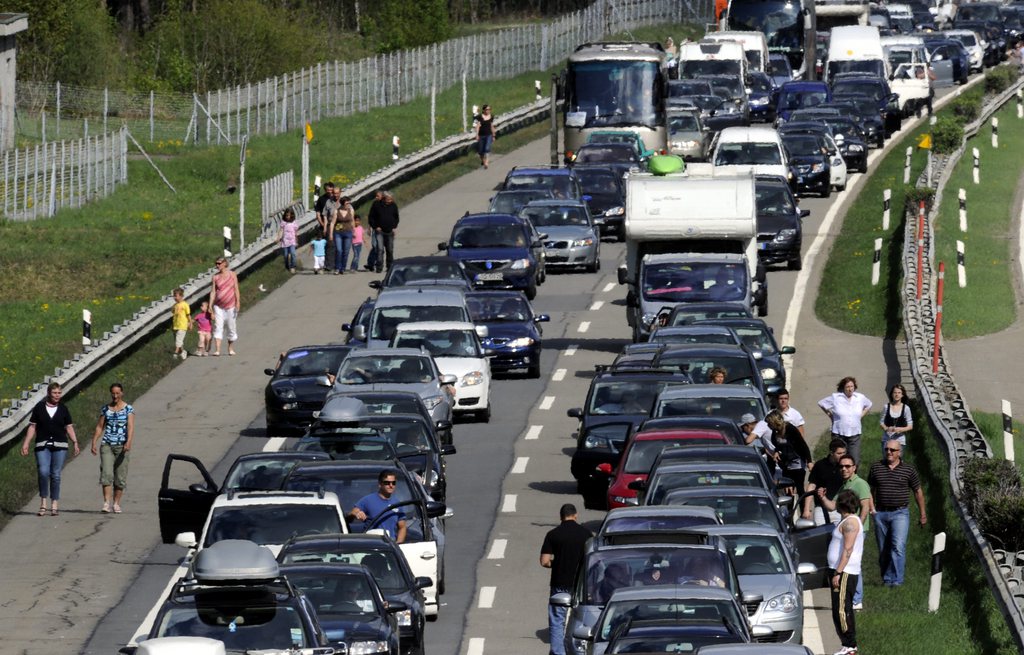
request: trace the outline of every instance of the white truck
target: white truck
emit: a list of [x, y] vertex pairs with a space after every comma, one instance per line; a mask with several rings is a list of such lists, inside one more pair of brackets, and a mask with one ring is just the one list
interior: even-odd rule
[[820, 0], [815, 0], [816, 29], [820, 31], [828, 31], [836, 26], [857, 25], [868, 25], [870, 13], [870, 5], [868, 1]]
[[749, 68], [743, 44], [733, 40], [719, 41], [703, 40], [696, 43], [687, 43], [680, 46], [678, 52], [678, 74], [680, 79], [700, 78], [709, 75], [727, 75], [747, 81], [749, 76]]
[[768, 67], [769, 51], [764, 33], [751, 31], [737, 31], [728, 30], [724, 31], [707, 33], [702, 40], [707, 41], [734, 41], [740, 43], [744, 50], [747, 60], [748, 67], [752, 70], [763, 72], [767, 72]]
[[831, 85], [836, 75], [844, 73], [864, 73], [876, 75], [884, 79], [888, 79], [888, 67], [878, 28], [873, 26], [859, 25], [833, 27], [831, 34], [824, 80]]
[[761, 316], [767, 315], [767, 290], [764, 269], [758, 265], [754, 174], [707, 177], [681, 173], [658, 174], [643, 172], [629, 175], [626, 180], [627, 197], [624, 227], [627, 250], [626, 264], [618, 269], [618, 282], [627, 286], [627, 322], [632, 327], [634, 341], [646, 341], [659, 314], [683, 303], [726, 303], [738, 305]]
[[934, 93], [929, 67], [928, 54], [921, 37], [908, 35], [881, 36], [880, 41], [885, 54], [891, 91], [899, 95], [902, 112], [905, 117], [920, 113], [922, 108], [927, 108], [930, 115]]

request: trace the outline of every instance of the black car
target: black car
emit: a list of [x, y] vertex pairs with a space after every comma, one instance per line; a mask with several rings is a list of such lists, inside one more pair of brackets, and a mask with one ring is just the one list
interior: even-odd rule
[[848, 96], [867, 96], [873, 101], [885, 128], [885, 136], [888, 137], [900, 129], [903, 117], [898, 95], [892, 92], [887, 81], [876, 76], [851, 74], [837, 76], [832, 84], [833, 100], [839, 100]]
[[579, 182], [572, 169], [549, 166], [515, 166], [508, 173], [500, 190], [538, 189], [550, 192], [555, 199], [582, 199], [582, 192]]
[[786, 371], [781, 359], [782, 355], [795, 354], [796, 348], [792, 346], [779, 347], [775, 339], [773, 331], [762, 319], [755, 318], [747, 319], [730, 318], [732, 319], [719, 319], [712, 322], [716, 325], [727, 327], [734, 331], [747, 349], [751, 352], [757, 362], [768, 396], [776, 396], [780, 389], [786, 388]]
[[757, 175], [755, 179], [757, 222], [758, 260], [765, 265], [785, 263], [790, 270], [800, 270], [802, 266], [802, 219], [810, 214], [809, 210], [798, 209], [797, 202], [787, 181], [780, 176]]
[[622, 177], [631, 170], [638, 170], [644, 166], [643, 162], [638, 158], [635, 145], [626, 143], [588, 143], [579, 147], [569, 163], [570, 168], [576, 165], [585, 165], [600, 166], [612, 169]]
[[583, 165], [577, 164], [574, 169], [583, 191], [583, 199], [587, 204], [595, 225], [599, 228], [601, 236], [614, 236], [620, 241], [624, 239], [625, 189], [621, 176], [609, 167]]
[[449, 240], [438, 244], [438, 250], [447, 250], [451, 256], [463, 262], [476, 288], [521, 289], [531, 301], [536, 296], [537, 286], [543, 283], [546, 276], [544, 265], [544, 235], [538, 233], [529, 220], [522, 217], [502, 214], [466, 214], [455, 223]]
[[522, 293], [515, 291], [475, 291], [466, 294], [466, 300], [473, 323], [487, 327], [489, 335], [481, 339], [482, 346], [491, 351], [490, 364], [492, 372], [508, 372], [518, 369], [526, 369], [528, 377], [536, 378], [540, 377], [540, 362], [543, 332], [540, 323], [549, 322], [551, 318], [546, 314], [535, 314], [529, 302]]
[[705, 77], [712, 85], [713, 94], [723, 99], [727, 105], [731, 104], [742, 117], [742, 125], [749, 125], [751, 120], [751, 109], [748, 96], [743, 81], [736, 77], [728, 75], [714, 75]]
[[512, 190], [500, 191], [490, 199], [489, 207], [488, 211], [492, 213], [511, 214], [517, 214], [525, 205], [534, 200], [547, 199], [553, 198], [552, 193], [545, 189], [523, 189], [521, 190]]
[[751, 387], [760, 392], [762, 396], [766, 393], [765, 387], [757, 361], [749, 350], [742, 346], [728, 345], [683, 344], [666, 347], [656, 354], [652, 367], [679, 373], [686, 377], [692, 384], [701, 384], [710, 383], [710, 372], [717, 368], [726, 369], [724, 384], [735, 384]]
[[342, 331], [346, 333], [346, 338], [345, 343], [354, 346], [366, 346], [366, 340], [355, 338], [353, 327], [359, 326], [363, 327], [362, 334], [369, 334], [370, 319], [375, 303], [373, 298], [367, 297], [359, 306], [351, 321], [347, 323], [343, 323], [341, 327]]
[[670, 80], [668, 88], [668, 102], [672, 102], [674, 98], [678, 98], [695, 95], [714, 95], [710, 82], [705, 79], [694, 78], [690, 79], [686, 79]]
[[440, 256], [416, 256], [396, 259], [388, 270], [383, 280], [376, 280], [368, 283], [369, 287], [379, 291], [386, 288], [423, 284], [428, 285], [452, 286], [471, 290], [473, 283], [461, 261], [450, 257]]
[[872, 147], [879, 148], [883, 147], [886, 135], [884, 122], [875, 102], [869, 96], [851, 95], [834, 99], [823, 107], [838, 110], [842, 116], [848, 117], [856, 122], [863, 132], [863, 140]]
[[867, 173], [867, 158], [868, 146], [865, 139], [866, 135], [864, 130], [851, 118], [843, 116], [831, 116], [820, 119], [830, 128], [839, 151], [850, 172]]
[[[370, 415], [385, 414], [413, 414], [423, 417], [428, 423], [432, 421], [432, 416], [419, 394], [411, 391], [387, 390], [350, 390], [344, 388], [338, 391], [332, 391], [325, 402], [330, 401], [338, 397], [344, 397], [357, 399], [363, 403], [361, 410]], [[438, 421], [434, 425], [438, 441], [443, 444], [452, 444], [452, 425], [450, 421]]]
[[742, 126], [749, 125], [749, 117], [734, 103], [714, 94], [708, 95], [696, 95], [674, 98], [670, 102], [670, 107], [693, 107], [700, 110], [702, 124], [712, 131], [719, 131], [732, 126]]
[[415, 577], [405, 557], [397, 544], [386, 535], [378, 534], [339, 534], [312, 534], [295, 538], [285, 543], [278, 555], [278, 561], [282, 564], [308, 564], [326, 562], [364, 566], [372, 574], [389, 605], [395, 602], [405, 605], [406, 609], [394, 612], [399, 628], [401, 650], [404, 655], [422, 655], [424, 650], [425, 604], [423, 589], [432, 585], [429, 577]]
[[281, 570], [288, 580], [306, 596], [315, 609], [318, 621], [330, 645], [350, 653], [367, 652], [390, 655], [400, 655], [400, 634], [395, 614], [408, 609], [401, 601], [385, 601], [381, 590], [371, 573], [361, 565], [331, 563], [285, 564]]
[[794, 190], [798, 193], [816, 193], [824, 198], [830, 197], [831, 189], [831, 168], [826, 141], [819, 135], [805, 132], [797, 133], [786, 133], [780, 136], [788, 156], [790, 168], [794, 177]]
[[687, 325], [699, 321], [716, 318], [737, 317], [752, 317], [751, 312], [743, 304], [719, 302], [708, 302], [706, 303], [689, 303], [675, 306], [672, 310], [664, 315], [664, 321], [659, 315], [659, 324], [666, 326]]
[[667, 386], [687, 384], [689, 379], [681, 374], [655, 370], [622, 370], [599, 373], [593, 378], [583, 407], [568, 410], [569, 417], [578, 419], [579, 423], [576, 435], [577, 445], [571, 460], [571, 472], [577, 483], [578, 492], [582, 495], [587, 506], [603, 507], [609, 479], [607, 475], [596, 470], [599, 464], [608, 463], [616, 468], [627, 434], [648, 417], [657, 395]]
[[353, 347], [348, 345], [311, 345], [292, 348], [281, 355], [275, 368], [268, 368], [263, 371], [271, 378], [265, 388], [266, 428], [268, 436], [302, 434], [314, 420], [313, 414], [322, 408], [325, 399], [341, 362]]

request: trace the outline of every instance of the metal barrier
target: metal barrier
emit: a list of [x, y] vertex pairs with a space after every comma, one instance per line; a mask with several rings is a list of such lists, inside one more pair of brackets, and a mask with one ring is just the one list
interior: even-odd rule
[[993, 549], [963, 502], [963, 469], [965, 462], [972, 458], [991, 458], [994, 454], [973, 418], [966, 400], [958, 387], [939, 346], [937, 373], [932, 373], [935, 341], [936, 303], [934, 291], [934, 234], [932, 226], [940, 208], [942, 191], [949, 179], [957, 162], [966, 152], [968, 139], [978, 134], [980, 128], [1024, 86], [1023, 78], [1009, 89], [986, 102], [977, 120], [965, 126], [963, 144], [943, 162], [936, 186], [936, 197], [924, 229], [919, 235], [915, 209], [906, 219], [904, 257], [903, 320], [911, 371], [920, 398], [935, 432], [940, 435], [950, 463], [949, 478], [953, 493], [953, 505], [959, 515], [969, 542], [980, 560], [994, 595], [1020, 649], [1024, 653], [1024, 593], [1017, 578], [1015, 590], [1010, 584], [1015, 562], [1024, 561], [1024, 553], [1008, 553]]

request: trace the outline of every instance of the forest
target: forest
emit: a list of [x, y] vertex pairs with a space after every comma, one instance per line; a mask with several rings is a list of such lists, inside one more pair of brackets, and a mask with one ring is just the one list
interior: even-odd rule
[[146, 92], [153, 91], [199, 92], [251, 82], [298, 69], [322, 61], [345, 60], [433, 43], [455, 36], [515, 22], [532, 21], [580, 9], [589, 4], [589, 0], [5, 0], [3, 11], [29, 14], [29, 29], [18, 37], [17, 69], [19, 79]]

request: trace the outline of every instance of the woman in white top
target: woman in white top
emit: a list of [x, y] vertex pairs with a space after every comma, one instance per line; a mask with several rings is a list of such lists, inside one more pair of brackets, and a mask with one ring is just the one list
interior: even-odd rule
[[860, 445], [862, 429], [861, 419], [871, 410], [872, 403], [867, 397], [857, 391], [857, 382], [854, 377], [848, 376], [839, 381], [836, 392], [822, 399], [818, 405], [829, 418], [832, 423], [831, 429], [832, 437], [840, 439], [846, 442], [848, 452], [859, 465], [860, 459]]
[[856, 655], [857, 651], [853, 597], [861, 571], [864, 536], [863, 526], [858, 515], [860, 503], [855, 493], [851, 490], [843, 490], [836, 497], [836, 507], [842, 518], [834, 528], [828, 550], [828, 561], [830, 580], [833, 621], [842, 646], [834, 655]]

